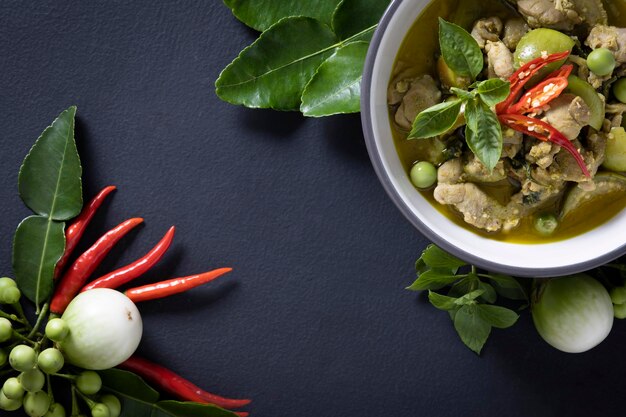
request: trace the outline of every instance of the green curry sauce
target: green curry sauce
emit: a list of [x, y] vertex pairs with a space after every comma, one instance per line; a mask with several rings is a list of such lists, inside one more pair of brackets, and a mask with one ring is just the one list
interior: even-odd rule
[[[436, 78], [436, 58], [439, 49], [438, 40], [438, 16], [453, 22], [469, 30], [474, 21], [482, 17], [498, 16], [504, 20], [515, 15], [508, 7], [495, 0], [434, 0], [426, 8], [413, 25], [403, 42], [396, 58], [391, 82], [396, 75], [402, 72], [408, 77], [415, 77], [428, 74]], [[550, 237], [542, 236], [535, 230], [532, 218], [522, 219], [519, 226], [512, 231], [491, 233], [483, 231], [464, 222], [462, 215], [453, 209], [436, 202], [431, 190], [419, 190], [425, 198], [444, 215], [460, 226], [491, 239], [515, 243], [544, 243], [562, 240], [576, 236], [599, 226], [610, 219], [626, 207], [626, 194], [609, 194], [583, 206], [560, 223], [558, 228]], [[393, 116], [390, 112], [390, 121], [396, 149], [407, 174], [416, 161], [430, 159], [426, 156], [434, 151], [433, 141], [426, 139], [406, 140], [407, 132], [400, 129], [392, 122]], [[626, 26], [626, 2], [612, 2], [608, 6], [605, 2], [610, 24], [617, 26]], [[503, 203], [510, 196], [498, 191], [497, 186], [485, 191]], [[549, 207], [545, 210], [554, 209], [558, 207]]]

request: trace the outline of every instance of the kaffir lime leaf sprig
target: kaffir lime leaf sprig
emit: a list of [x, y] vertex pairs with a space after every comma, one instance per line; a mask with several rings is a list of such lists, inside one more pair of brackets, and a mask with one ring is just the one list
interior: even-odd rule
[[228, 102], [253, 108], [268, 108], [287, 111], [300, 111], [306, 116], [318, 117], [336, 114], [360, 112], [360, 83], [369, 41], [390, 0], [325, 0], [290, 2], [286, 1], [243, 0], [224, 0], [237, 18], [250, 27], [263, 32], [258, 39], [242, 51], [238, 57], [223, 70], [215, 84], [217, 96]]

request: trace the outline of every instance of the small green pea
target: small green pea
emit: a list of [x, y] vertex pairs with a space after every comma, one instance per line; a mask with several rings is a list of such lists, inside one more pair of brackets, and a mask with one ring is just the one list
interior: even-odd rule
[[626, 302], [626, 286], [621, 286], [623, 287], [616, 287], [612, 289], [611, 288], [610, 295], [613, 304], [625, 304]]
[[67, 336], [69, 332], [69, 328], [64, 320], [60, 318], [55, 318], [50, 320], [47, 324], [45, 328], [45, 333], [47, 337], [51, 340], [55, 342], [60, 342], [64, 340]]
[[100, 398], [100, 402], [104, 404], [108, 407], [110, 413], [110, 417], [118, 417], [121, 413], [121, 403], [119, 399], [115, 396], [110, 394], [106, 394]]
[[626, 317], [626, 303], [622, 304], [615, 304], [613, 305], [614, 311], [614, 317], [618, 319], [625, 319]]
[[91, 409], [91, 411], [92, 417], [111, 417], [110, 412], [108, 406], [102, 403], [99, 403], [94, 405]]
[[6, 277], [1, 277], [0, 280], [0, 290], [2, 290], [6, 288], [11, 287], [17, 288], [17, 286], [16, 282], [12, 278]]
[[1, 319], [0, 317], [0, 343], [8, 340], [11, 338], [13, 331], [12, 325], [11, 321], [7, 319], [2, 317]]
[[21, 295], [21, 291], [16, 287], [6, 287], [0, 291], [0, 303], [5, 304], [15, 304], [20, 301]]
[[25, 345], [19, 345], [14, 347], [11, 351], [9, 355], [9, 362], [11, 366], [14, 369], [18, 371], [25, 372], [33, 369], [36, 363], [37, 355], [35, 351], [32, 347]]
[[30, 392], [25, 395], [23, 404], [25, 412], [31, 417], [41, 417], [45, 415], [49, 409], [50, 405], [50, 398], [47, 393], [41, 391], [36, 392]]
[[16, 377], [12, 377], [7, 379], [3, 385], [2, 390], [7, 398], [15, 400], [21, 400], [24, 395], [25, 391], [24, 387]]
[[541, 235], [548, 236], [554, 233], [557, 228], [559, 224], [558, 220], [554, 214], [549, 213], [545, 213], [537, 217], [534, 224], [536, 231], [540, 233]]
[[101, 378], [96, 372], [92, 371], [82, 371], [76, 379], [76, 386], [78, 390], [84, 394], [89, 395], [95, 394], [100, 391], [102, 384]]
[[3, 391], [0, 391], [0, 409], [8, 411], [14, 411], [19, 409], [22, 405], [22, 401], [20, 400], [11, 399], [7, 398]]
[[49, 409], [44, 416], [45, 417], [66, 417], [66, 412], [63, 406], [59, 403], [54, 403], [50, 405]]
[[38, 369], [32, 369], [28, 371], [23, 372], [18, 376], [18, 380], [27, 392], [36, 392], [40, 391], [43, 387], [45, 383], [45, 377], [43, 373]]
[[64, 365], [64, 358], [62, 354], [58, 349], [54, 348], [49, 348], [39, 353], [37, 361], [38, 367], [44, 372], [48, 374], [52, 374], [56, 373], [62, 369]]
[[432, 186], [436, 183], [437, 179], [437, 169], [432, 163], [425, 161], [420, 161], [413, 166], [410, 171], [410, 178], [413, 185], [418, 188], [428, 188]]
[[614, 56], [611, 51], [605, 48], [599, 48], [594, 50], [588, 55], [587, 60], [587, 64], [590, 70], [594, 73], [599, 76], [604, 76], [608, 75], [612, 73], [616, 65], [616, 61]]
[[612, 87], [612, 90], [614, 95], [620, 102], [625, 103], [626, 103], [626, 78], [621, 78], [615, 82]]

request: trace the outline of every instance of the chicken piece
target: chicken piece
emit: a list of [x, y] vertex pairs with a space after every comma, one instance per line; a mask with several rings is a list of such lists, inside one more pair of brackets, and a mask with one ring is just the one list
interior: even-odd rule
[[454, 184], [460, 182], [462, 178], [463, 172], [463, 166], [461, 158], [456, 158], [447, 161], [440, 166], [437, 171], [438, 180], [438, 184]]
[[488, 231], [493, 232], [501, 230], [510, 230], [519, 224], [520, 219], [519, 212], [502, 205], [497, 201], [489, 196], [476, 185], [472, 183], [461, 183], [459, 184], [438, 184], [434, 191], [434, 198], [441, 204], [451, 205], [463, 215], [464, 221], [478, 228]]
[[524, 17], [531, 28], [537, 28], [544, 27], [558, 30], [571, 31], [577, 25], [584, 22], [572, 2], [567, 0], [517, 0], [518, 10]]
[[560, 147], [550, 142], [539, 141], [539, 142], [532, 146], [525, 158], [529, 163], [535, 164], [541, 168], [545, 169], [549, 167], [553, 162], [554, 156], [560, 151]]
[[586, 45], [593, 49], [602, 48], [607, 48], [612, 52], [617, 62], [620, 64], [626, 63], [626, 28], [619, 28], [611, 26], [597, 25], [591, 31], [585, 42]]
[[494, 42], [499, 40], [503, 27], [501, 19], [497, 17], [488, 18], [477, 20], [474, 24], [471, 34], [478, 43], [481, 49], [484, 49], [487, 41], [491, 41]]
[[508, 79], [514, 72], [514, 58], [512, 53], [502, 41], [491, 42], [493, 41], [486, 41], [485, 50], [487, 52], [488, 68], [488, 78], [495, 78]]
[[573, 4], [579, 15], [587, 26], [592, 27], [601, 24], [606, 25], [608, 22], [608, 16], [603, 4], [602, 0], [568, 0]]
[[507, 178], [507, 174], [504, 167], [504, 162], [501, 160], [497, 163], [492, 172], [487, 169], [477, 157], [472, 153], [468, 161], [464, 164], [463, 169], [464, 174], [463, 179], [469, 182], [482, 183], [491, 183], [503, 180]]
[[[553, 163], [548, 170], [548, 174], [553, 178], [564, 181], [569, 181], [581, 183], [584, 185], [590, 183], [590, 179], [584, 175], [577, 163], [570, 153], [562, 149], [555, 157]], [[572, 142], [580, 152], [591, 175], [593, 177], [604, 160], [606, 145], [606, 136], [594, 133], [587, 140], [588, 149], [584, 148], [578, 140]]]
[[509, 49], [513, 51], [516, 47], [522, 37], [529, 31], [529, 27], [525, 20], [521, 18], [513, 18], [507, 20], [504, 25], [504, 31], [502, 39], [504, 43]]
[[[392, 92], [388, 92], [388, 100], [390, 105], [399, 104], [395, 114], [395, 122], [401, 127], [410, 131], [413, 122], [417, 115], [422, 111], [440, 102], [442, 94], [434, 80], [430, 75], [425, 75], [415, 79], [402, 80], [394, 83]], [[397, 97], [401, 95], [401, 101], [397, 101]]]
[[548, 123], [558, 130], [570, 140], [576, 139], [580, 133], [581, 129], [589, 123], [591, 112], [589, 108], [582, 98], [571, 94], [564, 94], [555, 99], [549, 104], [550, 108], [545, 114], [542, 120]]

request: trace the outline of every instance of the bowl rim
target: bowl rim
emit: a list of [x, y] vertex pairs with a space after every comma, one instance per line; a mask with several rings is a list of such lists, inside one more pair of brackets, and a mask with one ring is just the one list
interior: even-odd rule
[[[416, 215], [402, 197], [399, 191], [394, 185], [390, 176], [386, 170], [382, 157], [377, 148], [377, 141], [373, 126], [371, 99], [373, 72], [382, 41], [392, 19], [400, 6], [405, 0], [392, 0], [382, 17], [372, 37], [366, 58], [361, 85], [361, 122], [367, 150], [374, 169], [384, 189], [393, 202], [409, 222], [422, 234], [432, 242], [447, 252], [461, 259], [482, 269], [522, 277], [555, 277], [583, 272], [605, 264], [625, 254], [626, 250], [626, 242], [612, 250], [594, 258], [582, 262], [552, 267], [520, 267], [498, 263], [470, 253], [451, 243], [431, 229]], [[424, 8], [434, 0], [429, 0]]]

